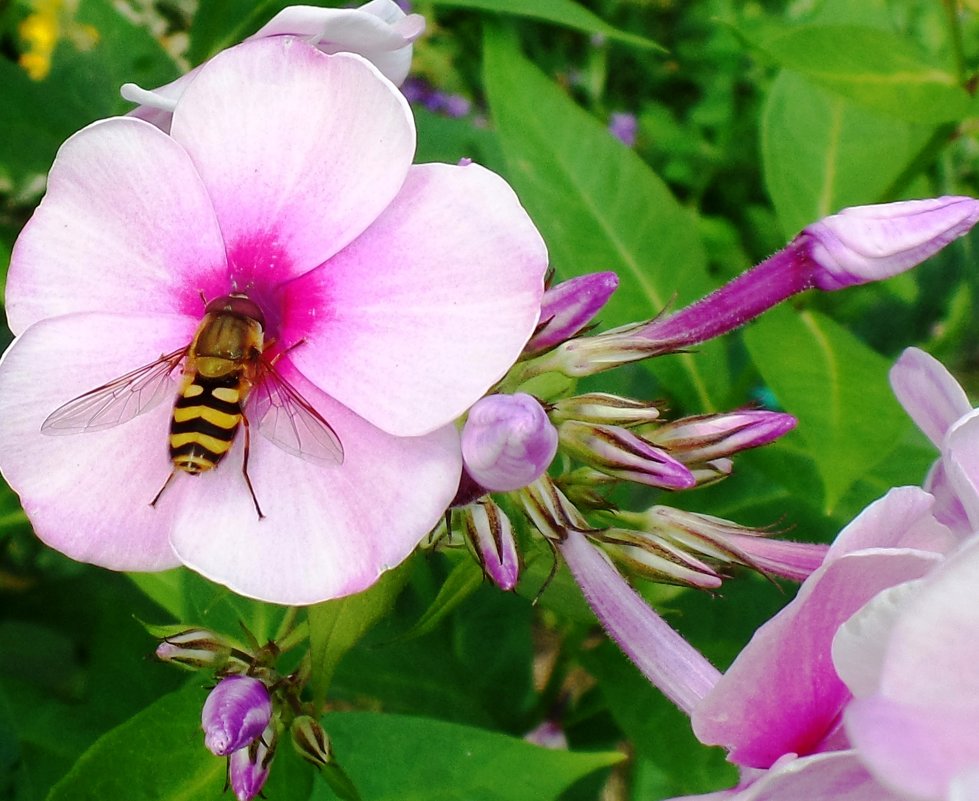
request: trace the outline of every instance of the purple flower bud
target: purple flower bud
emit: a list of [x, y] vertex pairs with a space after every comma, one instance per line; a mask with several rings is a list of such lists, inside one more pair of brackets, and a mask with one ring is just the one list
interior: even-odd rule
[[638, 129], [638, 120], [634, 114], [626, 112], [615, 112], [610, 117], [608, 125], [610, 133], [630, 148], [635, 145]]
[[595, 468], [610, 475], [648, 485], [668, 489], [684, 489], [693, 487], [697, 482], [688, 468], [661, 449], [639, 436], [621, 427], [568, 421], [560, 426], [561, 443], [571, 454]]
[[533, 729], [525, 734], [523, 738], [526, 741], [547, 749], [556, 750], [567, 750], [569, 746], [567, 738], [560, 724], [553, 720], [545, 720]]
[[202, 714], [202, 727], [205, 733], [205, 745], [214, 755], [225, 756], [246, 746], [258, 737], [269, 723], [272, 709], [268, 691], [262, 682], [252, 677], [236, 675], [223, 678], [211, 692], [203, 705]]
[[463, 513], [467, 535], [486, 573], [495, 584], [505, 591], [512, 590], [516, 585], [519, 574], [519, 557], [510, 521], [501, 509], [489, 499], [464, 507]]
[[558, 434], [540, 403], [533, 397], [524, 393], [491, 395], [481, 399], [471, 408], [461, 435], [461, 448], [465, 468], [473, 479], [488, 490], [497, 491], [516, 490], [529, 484], [545, 472], [556, 454]]
[[646, 436], [654, 444], [667, 449], [678, 459], [686, 464], [698, 464], [729, 456], [740, 451], [768, 444], [797, 426], [797, 420], [791, 415], [761, 410], [745, 410], [724, 414], [691, 416], [664, 424]]
[[308, 715], [299, 715], [293, 721], [290, 728], [293, 744], [298, 754], [304, 759], [318, 767], [324, 767], [332, 763], [334, 759], [330, 740], [320, 724], [315, 719]]
[[808, 239], [809, 255], [817, 268], [813, 273], [813, 285], [822, 290], [832, 290], [888, 278], [915, 266], [936, 253], [952, 241], [968, 232], [979, 220], [979, 200], [968, 197], [944, 197], [847, 208], [804, 229], [799, 239]]
[[624, 426], [626, 427], [654, 422], [659, 418], [660, 413], [655, 403], [640, 401], [605, 393], [595, 392], [562, 399], [554, 403], [550, 418], [556, 422], [562, 422], [566, 420]]
[[270, 724], [250, 745], [236, 750], [230, 755], [228, 765], [228, 783], [235, 795], [237, 801], [250, 801], [260, 793], [267, 780], [277, 737], [274, 725]]
[[537, 353], [548, 349], [578, 334], [595, 316], [606, 303], [618, 285], [618, 276], [613, 272], [599, 272], [568, 279], [547, 289], [543, 294], [539, 327], [525, 347], [525, 353]]

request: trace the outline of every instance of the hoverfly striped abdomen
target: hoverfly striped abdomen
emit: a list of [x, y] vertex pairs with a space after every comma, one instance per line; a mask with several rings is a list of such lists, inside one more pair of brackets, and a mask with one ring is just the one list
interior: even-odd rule
[[185, 374], [183, 387], [175, 403], [171, 420], [169, 443], [170, 456], [175, 468], [194, 474], [200, 473], [214, 468], [230, 449], [242, 420], [241, 370], [235, 369], [222, 376], [206, 377], [199, 372]]

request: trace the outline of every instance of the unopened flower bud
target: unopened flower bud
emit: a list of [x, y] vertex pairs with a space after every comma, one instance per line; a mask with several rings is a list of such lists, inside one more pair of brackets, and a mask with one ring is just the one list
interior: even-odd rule
[[551, 412], [551, 419], [558, 423], [568, 420], [574, 420], [582, 422], [617, 425], [626, 427], [654, 422], [659, 418], [660, 412], [654, 403], [636, 400], [600, 392], [592, 392], [559, 400], [554, 403]]
[[891, 277], [920, 263], [972, 229], [979, 219], [979, 200], [969, 197], [944, 197], [847, 208], [804, 229], [799, 238], [807, 243], [810, 257], [816, 266], [813, 275], [813, 286], [823, 290], [834, 290]]
[[562, 424], [559, 431], [562, 444], [570, 453], [582, 461], [610, 475], [643, 484], [668, 489], [686, 489], [694, 486], [697, 482], [688, 468], [667, 453], [636, 434], [622, 427], [569, 421]]
[[537, 372], [556, 371], [573, 378], [579, 378], [596, 374], [626, 364], [669, 352], [674, 349], [671, 343], [663, 343], [645, 335], [646, 324], [633, 323], [592, 336], [576, 338], [562, 343], [551, 352], [538, 359]]
[[268, 778], [270, 765], [274, 755], [277, 733], [274, 724], [270, 724], [261, 732], [261, 736], [257, 738], [247, 746], [236, 750], [230, 755], [228, 765], [228, 783], [235, 795], [237, 801], [250, 801], [260, 793]]
[[224, 756], [243, 748], [256, 739], [269, 723], [272, 711], [271, 701], [267, 688], [260, 680], [247, 676], [236, 675], [223, 678], [210, 693], [202, 708], [202, 727], [205, 733], [205, 745], [215, 755]]
[[558, 434], [540, 403], [525, 392], [511, 395], [501, 394], [487, 396], [476, 402], [471, 409], [461, 435], [461, 449], [466, 470], [478, 484], [491, 491], [511, 491], [526, 486], [544, 473], [556, 454], [558, 442]]
[[759, 410], [744, 410], [730, 413], [693, 416], [666, 423], [646, 435], [649, 441], [668, 450], [679, 460], [686, 464], [698, 464], [729, 456], [740, 451], [768, 444], [794, 428], [797, 423], [796, 419], [788, 414]]
[[652, 507], [642, 514], [634, 516], [635, 521], [643, 525], [646, 531], [671, 542], [687, 551], [722, 564], [739, 564], [766, 574], [801, 581], [820, 566], [828, 546], [771, 539], [767, 531], [746, 527], [721, 518], [658, 505]]
[[676, 351], [721, 335], [740, 326], [793, 295], [811, 288], [833, 290], [888, 278], [916, 265], [969, 231], [979, 219], [979, 200], [967, 197], [944, 197], [849, 208], [807, 227], [785, 248], [716, 290], [708, 296], [673, 314], [661, 316], [640, 327], [639, 335], [650, 340], [650, 351], [657, 353]]
[[293, 744], [298, 754], [304, 759], [318, 767], [325, 767], [334, 761], [331, 742], [328, 736], [318, 721], [308, 715], [299, 715], [293, 720], [290, 730]]
[[599, 272], [571, 278], [547, 289], [542, 297], [540, 325], [525, 347], [525, 353], [539, 353], [571, 338], [585, 328], [606, 303], [618, 285], [618, 276], [613, 272]]
[[172, 663], [193, 669], [206, 668], [219, 668], [227, 662], [231, 653], [231, 646], [214, 633], [204, 629], [190, 629], [163, 638], [155, 652], [156, 657], [162, 661]]
[[723, 584], [720, 575], [711, 567], [690, 553], [653, 533], [628, 529], [612, 528], [597, 535], [606, 551], [618, 562], [625, 565], [638, 574], [652, 581], [682, 585], [702, 589], [715, 589]]
[[592, 529], [578, 510], [546, 474], [520, 491], [520, 496], [524, 510], [537, 529], [549, 540], [556, 542], [563, 540], [567, 535], [568, 530], [591, 531]]
[[519, 557], [510, 521], [503, 511], [491, 500], [487, 499], [463, 508], [462, 512], [467, 536], [486, 574], [497, 586], [506, 591], [512, 590], [516, 585], [519, 575]]

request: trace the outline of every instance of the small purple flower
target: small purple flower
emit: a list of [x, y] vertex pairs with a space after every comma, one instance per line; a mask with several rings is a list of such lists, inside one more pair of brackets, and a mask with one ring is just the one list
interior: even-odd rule
[[490, 395], [479, 400], [471, 409], [461, 435], [462, 457], [467, 471], [473, 479], [488, 490], [497, 491], [515, 490], [530, 484], [546, 470], [555, 456], [558, 443], [558, 434], [539, 401], [523, 392], [511, 395], [503, 394]]
[[245, 747], [258, 737], [269, 723], [272, 711], [271, 702], [267, 688], [260, 680], [251, 677], [236, 675], [223, 678], [207, 697], [202, 709], [202, 727], [205, 733], [205, 745], [214, 755], [225, 756]]
[[638, 131], [638, 120], [634, 114], [626, 112], [615, 112], [610, 116], [608, 127], [611, 134], [629, 147], [634, 147]]
[[548, 288], [543, 295], [539, 327], [525, 348], [525, 353], [534, 353], [546, 350], [578, 334], [595, 316], [607, 302], [618, 285], [618, 276], [612, 272], [598, 272], [571, 278]]

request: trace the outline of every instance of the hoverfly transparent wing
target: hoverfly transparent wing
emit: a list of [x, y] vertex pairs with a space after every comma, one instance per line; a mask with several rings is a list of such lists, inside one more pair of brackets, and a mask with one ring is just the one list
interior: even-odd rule
[[154, 407], [165, 398], [174, 396], [174, 388], [169, 378], [189, 350], [188, 345], [75, 398], [52, 412], [43, 422], [41, 428], [42, 433], [50, 435], [64, 435], [103, 430], [122, 424]]
[[256, 421], [260, 432], [284, 451], [314, 463], [325, 464], [342, 464], [344, 456], [342, 444], [332, 427], [300, 393], [280, 375], [270, 363], [263, 359], [257, 382], [251, 393], [249, 416]]

